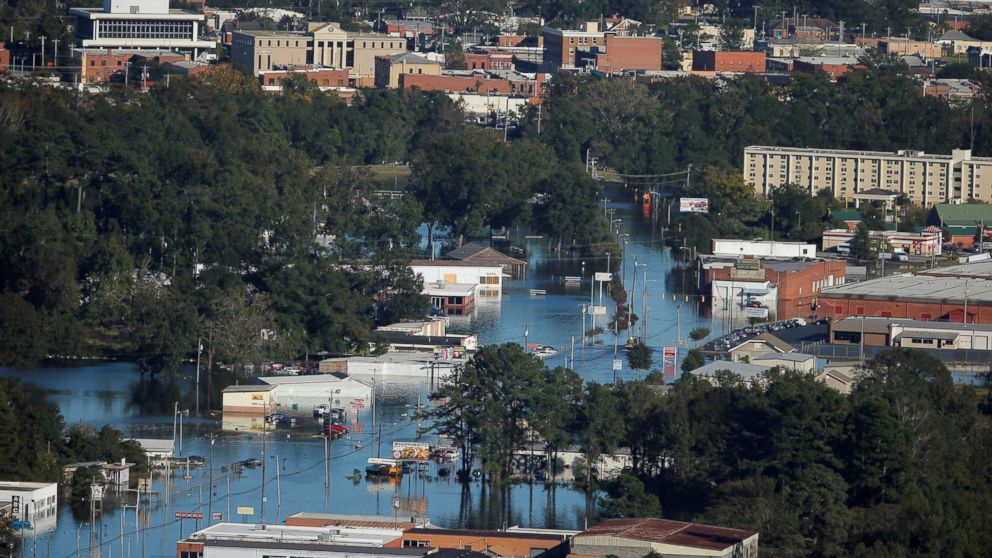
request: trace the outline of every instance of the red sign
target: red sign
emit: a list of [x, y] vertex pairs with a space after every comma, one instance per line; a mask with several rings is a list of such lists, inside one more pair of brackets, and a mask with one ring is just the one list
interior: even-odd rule
[[199, 520], [203, 519], [203, 512], [175, 512], [175, 519], [194, 519]]

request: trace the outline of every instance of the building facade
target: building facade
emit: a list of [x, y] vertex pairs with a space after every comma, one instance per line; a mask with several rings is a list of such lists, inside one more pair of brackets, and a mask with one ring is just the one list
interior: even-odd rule
[[200, 35], [205, 29], [205, 15], [169, 8], [168, 0], [104, 0], [102, 8], [71, 8], [70, 13], [75, 19], [75, 32], [79, 46], [86, 48], [149, 49], [166, 49], [191, 52], [194, 58], [202, 51], [216, 47], [215, 41], [201, 39]]
[[570, 556], [592, 558], [612, 555], [621, 558], [641, 558], [654, 552], [662, 558], [701, 557], [757, 558], [759, 554], [759, 535], [755, 532], [654, 518], [624, 518], [606, 520], [574, 536], [571, 542]]
[[816, 313], [817, 297], [823, 289], [846, 283], [846, 263], [841, 260], [819, 260], [810, 262], [754, 259], [748, 258], [737, 261], [722, 261], [715, 259], [706, 260], [702, 265], [709, 288], [714, 318], [727, 316], [735, 320], [743, 320], [750, 317], [780, 319], [804, 318], [811, 317]]
[[[942, 254], [942, 235], [939, 231], [933, 232], [922, 232], [918, 233], [890, 231], [870, 231], [870, 236], [874, 239], [884, 240], [893, 251], [901, 252], [908, 255], [923, 256], [927, 257]], [[822, 236], [822, 249], [826, 251], [845, 245], [849, 246], [856, 235], [856, 232], [846, 228], [825, 230]]]
[[920, 275], [895, 275], [823, 289], [818, 298], [816, 318], [829, 318], [834, 321], [850, 317], [863, 317], [903, 318], [924, 321], [945, 321], [963, 323], [992, 324], [992, 281], [984, 278], [941, 277]]
[[400, 76], [405, 74], [416, 75], [441, 76], [442, 64], [411, 53], [403, 53], [376, 57], [375, 62], [374, 83], [377, 88], [386, 88], [395, 89], [400, 87]]
[[883, 190], [896, 194], [906, 194], [913, 203], [928, 206], [944, 202], [960, 202], [969, 200], [992, 201], [992, 158], [973, 157], [970, 150], [953, 150], [951, 155], [937, 155], [909, 150], [894, 152], [882, 152], [816, 149], [763, 146], [748, 146], [744, 153], [744, 181], [754, 187], [756, 193], [766, 196], [777, 187], [787, 184], [796, 184], [807, 189], [811, 196], [824, 189], [831, 192], [838, 200], [860, 202], [858, 194], [870, 190]]
[[766, 68], [766, 56], [764, 52], [706, 51], [697, 50], [692, 53], [692, 71], [699, 72], [733, 73], [764, 72]]
[[309, 66], [291, 66], [283, 69], [259, 71], [258, 75], [260, 84], [263, 90], [270, 91], [281, 91], [283, 80], [300, 77], [308, 81], [322, 90], [349, 87], [350, 82], [349, 71], [345, 69], [337, 69]]
[[616, 72], [627, 70], [661, 71], [663, 68], [662, 61], [663, 41], [662, 37], [623, 37], [607, 34], [604, 47], [595, 47], [590, 50], [594, 57], [596, 69], [606, 72]]
[[362, 85], [372, 85], [371, 80], [375, 77], [376, 66], [375, 61], [377, 57], [406, 53], [407, 41], [402, 37], [379, 34], [346, 32], [337, 23], [312, 23], [309, 30], [312, 40], [313, 53], [312, 60], [314, 64], [331, 68], [349, 68], [360, 80]]
[[91, 48], [82, 48], [73, 50], [73, 59], [80, 68], [80, 83], [91, 85], [106, 83], [112, 81], [123, 81], [128, 80], [132, 83], [138, 83], [142, 78], [142, 69], [139, 65], [144, 62], [167, 63], [184, 62], [188, 56], [177, 52], [166, 50], [99, 49]]
[[451, 283], [477, 284], [477, 297], [499, 299], [502, 293], [502, 268], [498, 266], [484, 266], [466, 262], [438, 260], [415, 260], [410, 262], [410, 268], [413, 273], [420, 276], [425, 284], [440, 281]]
[[563, 68], [576, 68], [576, 55], [579, 50], [587, 50], [593, 47], [604, 47], [606, 43], [606, 37], [604, 33], [598, 31], [598, 26], [594, 21], [585, 25], [583, 30], [564, 30], [545, 27], [542, 31], [541, 37], [543, 41], [544, 51], [543, 62], [549, 72], [555, 72]]
[[301, 33], [276, 31], [253, 30], [247, 31], [233, 31], [230, 54], [232, 64], [248, 71], [257, 76], [263, 71], [310, 64], [312, 37]]
[[30, 482], [0, 481], [0, 502], [11, 503], [11, 517], [30, 521], [35, 531], [44, 531], [55, 525], [58, 505], [58, 483]]

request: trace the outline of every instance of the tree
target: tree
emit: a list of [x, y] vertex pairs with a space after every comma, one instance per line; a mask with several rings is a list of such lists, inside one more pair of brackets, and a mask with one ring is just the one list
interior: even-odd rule
[[664, 70], [680, 70], [682, 67], [682, 54], [678, 47], [672, 39], [668, 37], [663, 37], [662, 63]]
[[444, 66], [446, 70], [464, 70], [468, 69], [461, 41], [454, 41], [445, 45], [444, 60]]
[[875, 259], [877, 253], [873, 251], [873, 244], [869, 229], [864, 222], [859, 223], [854, 236], [850, 242], [850, 252], [852, 257], [862, 261], [869, 261]]
[[616, 480], [610, 482], [607, 488], [607, 492], [610, 497], [602, 499], [601, 504], [602, 514], [607, 517], [632, 518], [652, 518], [661, 516], [661, 506], [657, 496], [646, 491], [644, 483], [638, 477], [623, 471]]
[[74, 473], [70, 484], [69, 499], [71, 504], [78, 506], [91, 501], [91, 488], [94, 486], [103, 486], [106, 482], [101, 467], [97, 465], [89, 465], [77, 469]]
[[689, 333], [689, 337], [693, 342], [698, 343], [704, 340], [710, 333], [710, 329], [702, 326], [692, 329]]
[[652, 365], [653, 360], [652, 355], [652, 350], [643, 341], [637, 343], [632, 347], [627, 350], [627, 354], [629, 363], [632, 368], [637, 371], [649, 369]]
[[719, 38], [721, 50], [732, 51], [739, 51], [744, 49], [744, 28], [742, 22], [731, 18], [727, 20], [721, 25]]
[[697, 348], [693, 348], [688, 351], [682, 363], [681, 367], [683, 372], [690, 372], [696, 368], [702, 367], [705, 362], [704, 356], [701, 350]]

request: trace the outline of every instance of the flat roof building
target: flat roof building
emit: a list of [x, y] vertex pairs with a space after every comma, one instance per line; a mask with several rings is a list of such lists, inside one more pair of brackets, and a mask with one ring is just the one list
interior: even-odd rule
[[197, 555], [203, 558], [229, 558], [249, 556], [306, 556], [310, 558], [388, 558], [422, 556], [426, 554], [426, 549], [386, 547], [390, 543], [398, 540], [403, 534], [402, 529], [381, 527], [355, 527], [338, 525], [325, 527], [311, 527], [280, 525], [259, 525], [248, 523], [218, 523], [193, 533], [177, 543], [177, 556]]
[[836, 320], [854, 316], [915, 319], [925, 321], [942, 321], [992, 324], [992, 281], [987, 278], [941, 277], [922, 275], [895, 275], [832, 287], [821, 291], [816, 314], [818, 318], [826, 317]]
[[787, 184], [796, 184], [803, 187], [811, 196], [824, 189], [830, 191], [837, 200], [859, 204], [863, 201], [875, 201], [880, 198], [870, 196], [872, 191], [884, 191], [894, 196], [905, 194], [913, 203], [926, 206], [947, 202], [961, 202], [971, 199], [992, 201], [992, 157], [973, 157], [971, 151], [966, 149], [955, 150], [949, 155], [936, 155], [913, 150], [883, 152], [763, 146], [749, 146], [744, 149], [744, 182], [752, 185], [756, 193], [767, 197], [775, 188]]
[[201, 39], [201, 32], [205, 30], [205, 15], [169, 8], [168, 0], [104, 0], [102, 8], [70, 8], [70, 15], [75, 16], [75, 32], [79, 46], [86, 48], [166, 49], [191, 52], [194, 58], [202, 51], [216, 47], [215, 41]]
[[242, 68], [257, 76], [263, 71], [306, 65], [311, 62], [311, 52], [312, 38], [304, 33], [260, 30], [239, 30], [233, 32], [230, 53], [232, 64]]
[[543, 62], [549, 72], [555, 72], [563, 68], [576, 68], [577, 54], [579, 49], [587, 50], [593, 47], [602, 47], [606, 45], [606, 37], [604, 33], [599, 31], [597, 22], [591, 22], [584, 25], [584, 30], [565, 30], [547, 27], [542, 29], [541, 36], [544, 48], [543, 57]]
[[639, 558], [655, 552], [663, 558], [680, 558], [686, 556], [703, 557], [758, 558], [758, 533], [742, 530], [654, 518], [607, 519], [606, 520], [575, 535], [572, 540], [570, 556], [597, 557], [616, 555], [622, 558]]

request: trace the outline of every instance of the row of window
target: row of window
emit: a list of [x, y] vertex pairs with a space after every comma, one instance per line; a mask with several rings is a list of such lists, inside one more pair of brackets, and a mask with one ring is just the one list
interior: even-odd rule
[[104, 20], [99, 23], [99, 37], [110, 39], [178, 39], [193, 40], [193, 21], [166, 21], [144, 20]]

